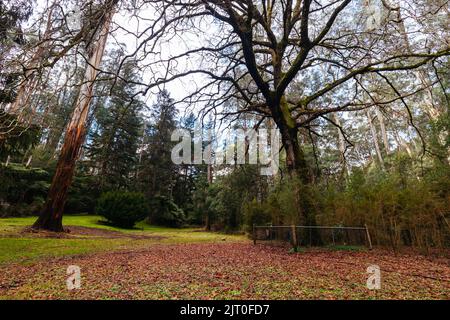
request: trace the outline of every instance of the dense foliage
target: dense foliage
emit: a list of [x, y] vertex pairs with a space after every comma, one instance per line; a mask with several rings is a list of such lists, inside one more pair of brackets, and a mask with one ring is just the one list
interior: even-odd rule
[[[41, 212], [54, 213], [52, 201], [57, 201], [59, 213], [100, 213], [112, 223], [128, 227], [145, 218], [148, 223], [177, 227], [191, 225], [227, 232], [251, 232], [253, 224], [369, 226], [374, 243], [387, 246], [448, 247], [450, 230], [450, 121], [448, 87], [449, 53], [442, 38], [447, 15], [443, 1], [400, 1], [397, 8], [389, 7], [389, 1], [368, 1], [383, 13], [377, 26], [367, 25], [368, 13], [362, 3], [346, 1], [311, 2], [309, 7], [292, 10], [282, 2], [273, 2], [273, 15], [256, 15], [264, 6], [252, 6], [238, 1], [230, 8], [221, 0], [205, 7], [161, 1], [168, 10], [156, 10], [155, 25], [135, 34], [115, 20], [111, 27], [104, 18], [116, 12], [131, 13], [139, 22], [141, 9], [132, 4], [116, 7], [117, 1], [88, 1], [79, 9], [77, 1], [56, 1], [33, 13], [31, 0], [0, 1], [0, 194], [1, 214], [11, 216], [37, 214], [47, 198], [47, 204]], [[260, 175], [261, 164], [175, 163], [171, 159], [173, 147], [179, 142], [170, 139], [174, 130], [183, 128], [192, 136], [191, 145], [206, 151], [209, 141], [196, 141], [195, 133], [211, 133], [210, 140], [217, 138], [217, 144], [237, 151], [237, 145], [221, 135], [225, 129], [275, 129], [281, 136], [280, 169], [272, 176]], [[200, 39], [175, 44], [182, 53], [165, 52], [168, 44], [190, 32], [187, 26], [195, 27]], [[110, 27], [108, 39], [97, 34], [104, 27]], [[206, 17], [215, 21], [206, 30], [202, 21]], [[148, 8], [161, 2], [143, 1], [142, 6]], [[68, 17], [70, 11], [79, 11], [80, 16]], [[129, 43], [119, 43], [118, 39], [135, 39]], [[292, 23], [280, 23], [290, 16]]]
[[102, 194], [98, 200], [96, 208], [96, 213], [104, 217], [113, 225], [125, 228], [131, 228], [138, 222], [144, 219], [148, 215], [149, 209], [145, 197], [142, 193], [117, 191], [109, 192]]
[[164, 196], [156, 196], [151, 199], [150, 204], [150, 209], [149, 222], [158, 225], [173, 227], [180, 227], [185, 223], [186, 219], [183, 210], [178, 207], [171, 199]]
[[23, 165], [14, 163], [11, 163], [7, 166], [1, 164], [0, 171], [0, 216], [21, 216], [35, 214], [39, 211], [43, 203], [48, 190], [50, 176], [48, 172], [40, 168], [28, 168]]

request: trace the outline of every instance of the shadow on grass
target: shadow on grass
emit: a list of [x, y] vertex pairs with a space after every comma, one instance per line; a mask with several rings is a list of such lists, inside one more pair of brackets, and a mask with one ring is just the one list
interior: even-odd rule
[[144, 228], [142, 227], [133, 226], [131, 227], [126, 227], [117, 225], [109, 221], [105, 220], [99, 220], [96, 222], [100, 225], [112, 227], [125, 230], [131, 230], [144, 231]]

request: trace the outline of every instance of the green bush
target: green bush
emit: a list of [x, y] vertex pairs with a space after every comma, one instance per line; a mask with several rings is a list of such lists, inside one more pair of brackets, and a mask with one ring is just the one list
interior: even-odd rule
[[257, 225], [265, 225], [272, 222], [272, 218], [268, 209], [267, 205], [257, 202], [255, 198], [253, 200], [243, 205], [243, 210], [245, 227], [247, 232], [251, 232], [254, 224]]
[[144, 219], [148, 215], [149, 211], [145, 196], [142, 193], [132, 192], [114, 191], [112, 192], [108, 192], [101, 195], [97, 202], [96, 213], [102, 216], [114, 225], [120, 227], [129, 228], [133, 227], [135, 223]]
[[[69, 192], [65, 207], [65, 213], [74, 214], [83, 213], [87, 213], [92, 214], [95, 210], [97, 200], [102, 193], [98, 185], [94, 176], [89, 176], [78, 172], [78, 176], [75, 176], [70, 189]], [[105, 192], [108, 190], [102, 190]]]
[[183, 210], [178, 207], [171, 199], [163, 196], [156, 196], [150, 201], [151, 213], [149, 219], [152, 224], [173, 227], [180, 227], [186, 222], [186, 218]]
[[28, 168], [21, 164], [15, 163], [11, 163], [7, 166], [0, 164], [0, 216], [5, 217], [10, 217], [29, 216], [38, 213], [44, 202], [48, 192], [50, 176], [48, 172], [40, 168]]

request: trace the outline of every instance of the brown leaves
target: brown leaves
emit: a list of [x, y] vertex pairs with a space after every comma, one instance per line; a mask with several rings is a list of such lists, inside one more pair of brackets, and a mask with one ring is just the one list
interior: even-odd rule
[[[203, 244], [153, 245], [145, 250], [98, 254], [85, 256], [41, 261], [30, 266], [8, 265], [0, 268], [0, 294], [1, 298], [70, 299], [371, 299], [375, 298], [400, 299], [450, 299], [450, 268], [447, 261], [430, 260], [424, 257], [411, 255], [394, 256], [386, 251], [356, 252], [332, 252], [324, 251], [289, 254], [286, 249], [261, 245], [254, 245], [243, 243], [201, 243]], [[366, 267], [375, 263], [381, 267], [381, 290], [373, 291], [366, 289]], [[70, 291], [66, 288], [66, 267], [74, 264], [81, 267], [82, 289]]]

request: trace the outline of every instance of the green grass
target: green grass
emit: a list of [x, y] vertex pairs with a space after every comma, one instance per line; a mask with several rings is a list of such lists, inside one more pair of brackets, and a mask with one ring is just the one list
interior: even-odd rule
[[[39, 258], [50, 258], [62, 256], [84, 254], [114, 249], [129, 248], [128, 244], [126, 239], [59, 239], [37, 238], [0, 238], [0, 263], [8, 263], [12, 262], [27, 263]], [[134, 243], [132, 247], [136, 247], [144, 241], [136, 240], [140, 243]]]
[[[179, 229], [177, 229], [154, 226], [148, 225], [143, 221], [136, 224], [135, 228], [131, 229], [123, 229], [111, 226], [104, 224], [104, 220], [102, 217], [94, 215], [67, 215], [63, 217], [63, 225], [67, 226], [70, 225], [105, 229], [110, 230], [114, 230], [122, 232], [151, 231], [175, 231]], [[4, 218], [0, 219], [0, 231], [17, 230], [18, 227], [24, 227], [32, 225], [36, 221], [37, 217], [22, 217], [18, 218]]]
[[[64, 226], [79, 226], [117, 231], [131, 236], [136, 235], [155, 236], [160, 238], [141, 239], [129, 238], [107, 238], [88, 235], [83, 235], [80, 239], [72, 238], [43, 238], [31, 233], [27, 234], [19, 233], [23, 228], [32, 225], [37, 217], [7, 218], [0, 218], [0, 264], [15, 262], [26, 263], [42, 258], [49, 258], [74, 255], [79, 255], [112, 250], [129, 250], [142, 248], [156, 244], [169, 244], [188, 243], [234, 241], [248, 241], [244, 235], [226, 235], [218, 233], [208, 232], [193, 228], [169, 228], [149, 225], [143, 221], [138, 223], [134, 229], [122, 229], [105, 224], [102, 217], [91, 215], [66, 215], [63, 219]], [[337, 250], [354, 251], [366, 250], [365, 248], [354, 246], [331, 246], [326, 249], [333, 251]], [[299, 252], [309, 251], [305, 248], [299, 247]]]
[[207, 232], [192, 228], [175, 229], [149, 225], [144, 222], [138, 223], [134, 229], [122, 229], [103, 224], [101, 217], [89, 215], [66, 215], [62, 221], [65, 226], [73, 225], [78, 226], [111, 230], [131, 235], [143, 235], [161, 237], [161, 238], [140, 239], [128, 238], [99, 238], [95, 236], [84, 236], [79, 239], [69, 238], [46, 238], [38, 237], [31, 233], [25, 235], [18, 233], [24, 228], [31, 225], [37, 217], [11, 218], [0, 218], [0, 264], [15, 262], [22, 263], [27, 263], [40, 258], [48, 258], [72, 255], [88, 254], [96, 252], [116, 250], [126, 250], [143, 248], [149, 245], [160, 243], [168, 244], [185, 243], [231, 241], [242, 241], [246, 238], [241, 235], [226, 235], [217, 233]]

